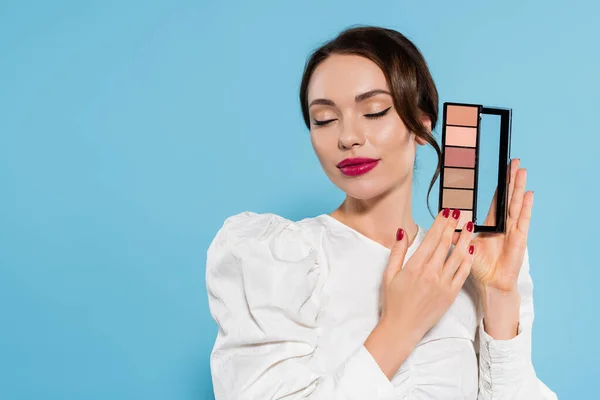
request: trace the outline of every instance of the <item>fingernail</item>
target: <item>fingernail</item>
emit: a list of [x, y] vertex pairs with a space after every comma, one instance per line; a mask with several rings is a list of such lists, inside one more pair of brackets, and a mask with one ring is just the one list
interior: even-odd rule
[[400, 228], [398, 228], [396, 235], [396, 240], [399, 241], [403, 239], [404, 235], [404, 230]]
[[466, 228], [469, 232], [472, 232], [473, 230], [473, 223], [472, 221], [468, 221]]
[[474, 247], [472, 244], [469, 248], [469, 254], [473, 255], [472, 254], [474, 253]]
[[450, 214], [450, 210], [449, 208], [445, 208], [443, 211], [442, 215], [446, 218], [448, 218]]
[[460, 216], [460, 210], [456, 209], [454, 209], [452, 215], [454, 219], [458, 219]]

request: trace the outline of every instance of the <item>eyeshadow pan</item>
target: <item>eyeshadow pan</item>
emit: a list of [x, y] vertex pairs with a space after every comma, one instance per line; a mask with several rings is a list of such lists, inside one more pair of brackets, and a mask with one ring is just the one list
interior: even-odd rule
[[474, 168], [476, 155], [475, 148], [458, 148], [448, 147], [445, 149], [444, 164], [445, 166], [454, 167], [467, 167]]
[[458, 229], [463, 229], [465, 225], [468, 221], [473, 221], [473, 212], [468, 210], [462, 210], [459, 212], [461, 212], [458, 223], [457, 228]]
[[447, 112], [446, 125], [459, 125], [466, 126], [477, 127], [478, 119], [478, 109], [475, 107], [463, 106], [449, 105], [447, 108]]
[[443, 191], [443, 208], [455, 208], [472, 209], [473, 203], [473, 198], [474, 192], [471, 190], [445, 189]]
[[457, 188], [465, 188], [474, 189], [474, 181], [475, 169], [467, 169], [445, 168], [444, 173], [444, 187]]
[[451, 126], [447, 126], [445, 139], [446, 141], [446, 145], [455, 146], [476, 147], [477, 135], [477, 128]]

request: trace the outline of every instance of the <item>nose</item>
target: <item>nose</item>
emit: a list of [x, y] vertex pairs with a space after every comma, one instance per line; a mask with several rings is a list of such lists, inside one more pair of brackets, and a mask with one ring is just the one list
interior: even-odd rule
[[364, 145], [365, 141], [365, 136], [358, 124], [352, 123], [346, 123], [341, 130], [338, 143], [340, 150], [349, 149], [355, 146], [360, 146]]

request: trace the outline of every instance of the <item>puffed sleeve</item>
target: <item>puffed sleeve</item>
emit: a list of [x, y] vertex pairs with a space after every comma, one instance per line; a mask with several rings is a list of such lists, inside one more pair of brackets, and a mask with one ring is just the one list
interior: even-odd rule
[[227, 218], [210, 245], [207, 254], [206, 280], [211, 313], [219, 328], [211, 356], [210, 364], [216, 400], [271, 399], [331, 399], [364, 400], [389, 399], [393, 386], [364, 346], [358, 347], [335, 371], [327, 372], [322, 371], [312, 355], [318, 350], [320, 331], [317, 318], [321, 307], [321, 295], [327, 273], [320, 267], [318, 254], [307, 232], [297, 223], [274, 214], [258, 214], [248, 211]]
[[518, 290], [521, 296], [520, 317], [517, 336], [509, 340], [496, 340], [486, 333], [483, 326], [483, 321], [479, 324], [477, 341], [479, 345], [479, 389], [478, 400], [556, 400], [557, 396], [541, 381], [537, 377], [531, 359], [531, 341], [534, 316], [533, 293], [533, 284], [530, 272], [528, 249], [526, 251], [523, 264], [518, 279]]

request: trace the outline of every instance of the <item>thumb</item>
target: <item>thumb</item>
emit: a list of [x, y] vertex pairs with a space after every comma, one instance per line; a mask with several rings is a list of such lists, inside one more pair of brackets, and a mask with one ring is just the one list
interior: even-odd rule
[[401, 270], [404, 263], [405, 256], [408, 248], [408, 239], [406, 233], [403, 229], [399, 228], [396, 234], [396, 241], [394, 245], [391, 249], [391, 252], [389, 257], [387, 266], [384, 272], [384, 282], [386, 286], [389, 285], [397, 273], [397, 272]]

